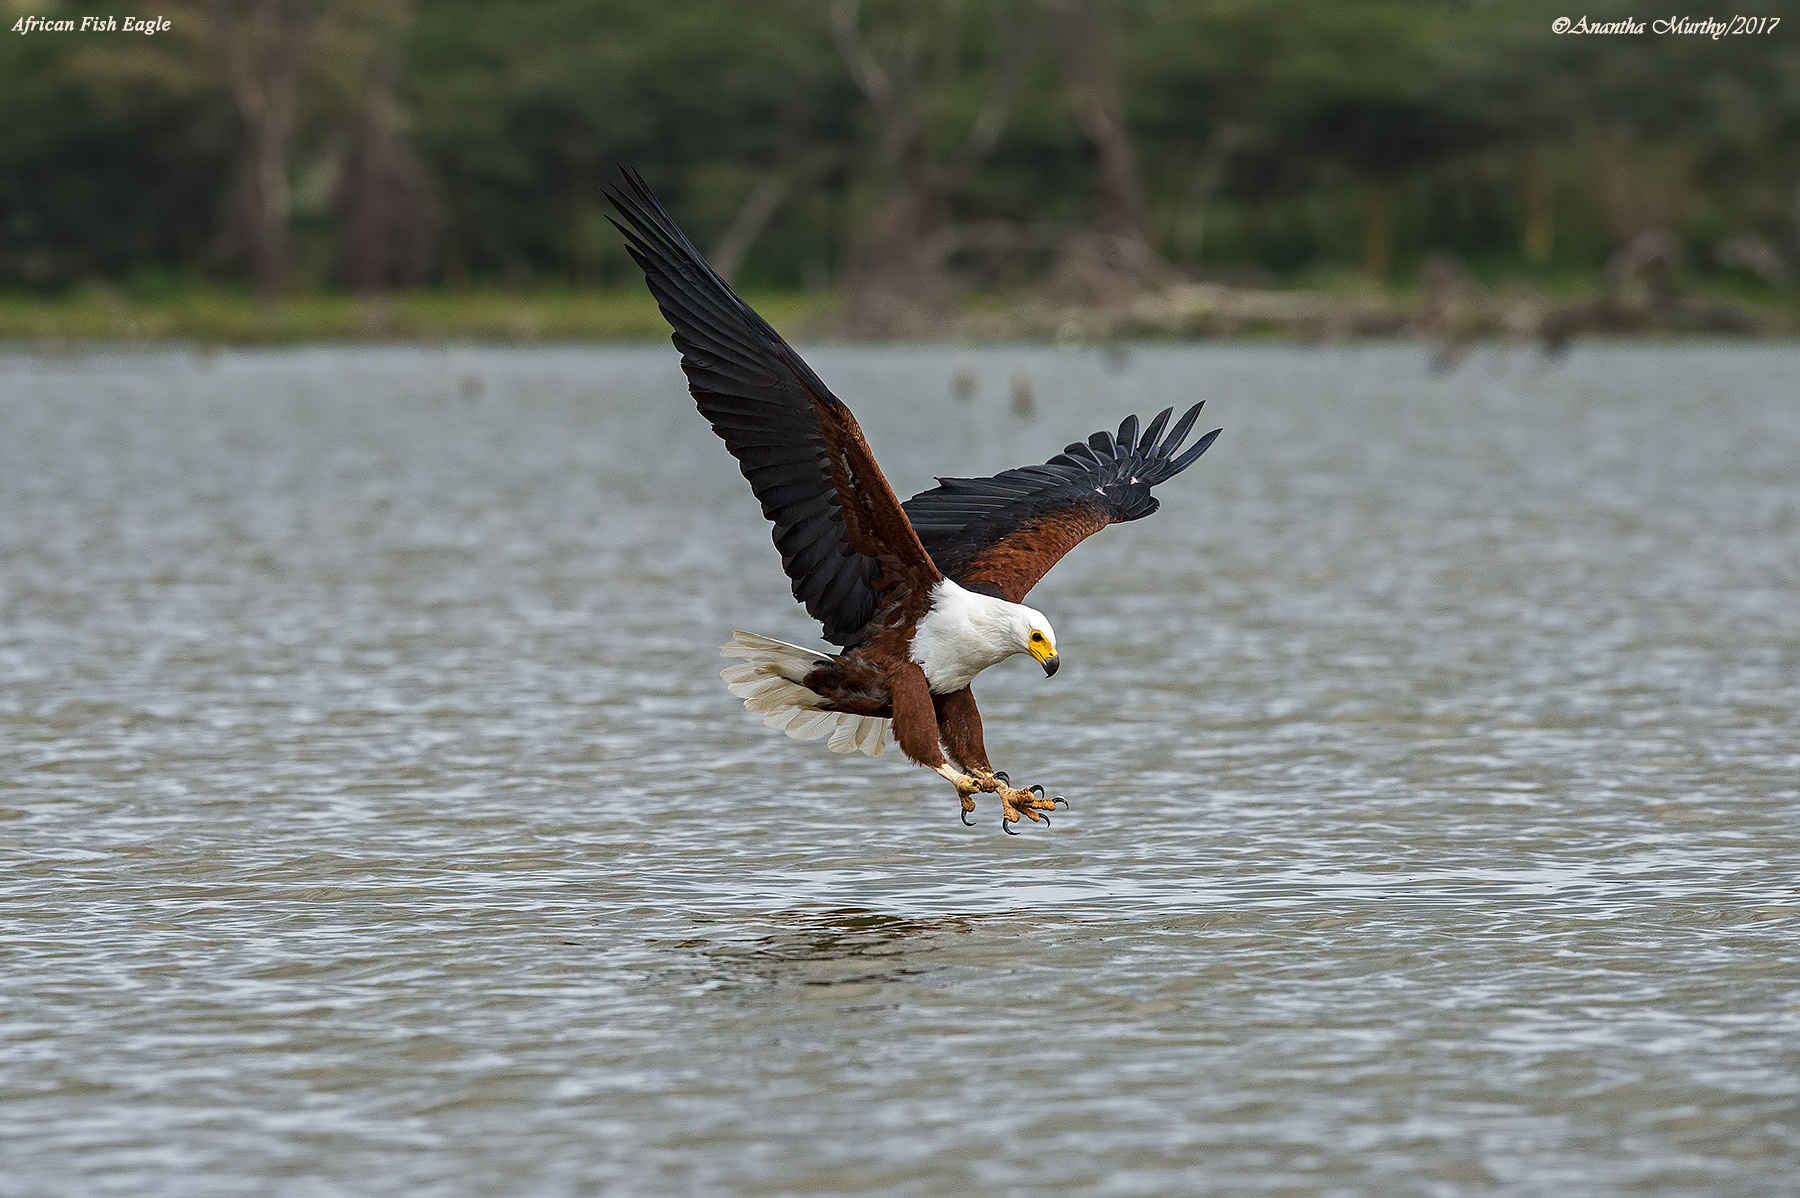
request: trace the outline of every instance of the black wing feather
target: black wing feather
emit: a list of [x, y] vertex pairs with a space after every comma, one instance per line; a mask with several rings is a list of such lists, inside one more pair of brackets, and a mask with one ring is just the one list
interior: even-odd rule
[[907, 500], [904, 507], [928, 552], [947, 576], [958, 580], [984, 553], [1047, 518], [1069, 515], [1103, 524], [1132, 521], [1152, 514], [1160, 505], [1150, 490], [1190, 466], [1213, 442], [1222, 430], [1213, 429], [1185, 452], [1177, 454], [1203, 408], [1203, 402], [1187, 411], [1165, 437], [1161, 435], [1174, 409], [1158, 413], [1140, 437], [1138, 417], [1128, 415], [1116, 433], [1096, 432], [1084, 442], [1075, 442], [1044, 464], [1015, 468], [987, 478], [939, 478], [939, 485]]
[[732, 291], [673, 222], [635, 171], [623, 168], [624, 187], [606, 193], [625, 223], [615, 221], [669, 324], [697, 405], [738, 461], [769, 521], [795, 596], [822, 625], [825, 640], [846, 646], [861, 640], [881, 601], [873, 584], [882, 572], [878, 560], [855, 551], [850, 544], [813, 395], [837, 404], [829, 390], [780, 336]]

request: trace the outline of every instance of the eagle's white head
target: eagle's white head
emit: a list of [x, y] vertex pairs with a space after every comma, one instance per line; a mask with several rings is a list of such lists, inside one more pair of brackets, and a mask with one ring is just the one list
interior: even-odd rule
[[1018, 647], [1013, 651], [1028, 653], [1037, 660], [1044, 669], [1046, 676], [1054, 675], [1059, 667], [1054, 630], [1046, 617], [1036, 610], [1022, 605], [1012, 605], [1017, 608], [1013, 624], [1013, 630]]
[[967, 687], [979, 672], [1015, 654], [1029, 654], [1042, 665], [1047, 676], [1055, 673], [1059, 665], [1054, 629], [1042, 613], [1032, 608], [969, 590], [946, 578], [932, 592], [933, 607], [917, 625], [911, 652], [912, 660], [921, 666], [933, 693], [949, 693]]

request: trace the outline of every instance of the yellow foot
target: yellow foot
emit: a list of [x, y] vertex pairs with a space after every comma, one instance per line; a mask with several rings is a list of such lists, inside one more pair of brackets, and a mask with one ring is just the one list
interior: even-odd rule
[[1009, 834], [1017, 835], [1009, 825], [1020, 822], [1022, 816], [1049, 826], [1048, 812], [1060, 804], [1067, 808], [1067, 800], [1060, 796], [1046, 797], [1042, 787], [1034, 785], [1025, 789], [1013, 789], [1004, 773], [997, 773], [984, 779], [992, 784], [990, 788], [1002, 801], [1002, 829]]
[[1005, 774], [980, 772], [972, 776], [962, 774], [947, 765], [936, 768], [937, 772], [956, 787], [962, 810], [962, 822], [967, 826], [974, 826], [969, 817], [975, 810], [974, 794], [991, 792], [1001, 799], [1002, 807], [1002, 828], [1008, 835], [1017, 835], [1012, 826], [1025, 818], [1049, 826], [1048, 813], [1058, 805], [1069, 806], [1063, 797], [1047, 798], [1041, 785], [1019, 790], [1011, 787]]

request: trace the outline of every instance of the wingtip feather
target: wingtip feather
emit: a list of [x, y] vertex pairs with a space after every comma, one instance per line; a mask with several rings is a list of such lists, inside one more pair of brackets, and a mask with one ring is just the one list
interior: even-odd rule
[[1113, 439], [1122, 450], [1131, 451], [1135, 446], [1138, 436], [1139, 423], [1137, 415], [1134, 413], [1129, 415], [1122, 421]]
[[1154, 418], [1144, 432], [1136, 448], [1138, 456], [1147, 455], [1156, 444], [1161, 433], [1172, 414], [1173, 408], [1168, 406]]
[[1204, 404], [1203, 400], [1195, 405], [1182, 415], [1158, 447], [1158, 453], [1164, 456], [1172, 455], [1179, 449], [1196, 422]]
[[1189, 449], [1169, 463], [1165, 477], [1170, 477], [1183, 471], [1208, 449], [1221, 433], [1223, 428], [1216, 428], [1205, 435]]

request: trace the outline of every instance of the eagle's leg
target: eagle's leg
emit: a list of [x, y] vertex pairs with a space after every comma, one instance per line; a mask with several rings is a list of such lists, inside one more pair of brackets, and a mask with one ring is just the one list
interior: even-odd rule
[[956, 788], [962, 811], [961, 819], [965, 826], [974, 827], [973, 822], [968, 818], [975, 810], [976, 806], [973, 796], [984, 789], [980, 781], [973, 777], [961, 773], [946, 762], [935, 767], [935, 771], [951, 783]]
[[944, 750], [938, 743], [938, 726], [935, 698], [925, 678], [925, 672], [910, 661], [888, 676], [888, 691], [894, 698], [894, 743], [900, 746], [900, 751], [920, 764], [934, 770], [956, 789], [957, 800], [962, 803], [962, 822], [972, 828], [968, 818], [975, 811], [975, 796], [987, 789], [979, 780], [961, 772], [944, 759]]
[[[945, 695], [933, 695], [939, 735], [951, 758], [969, 772], [980, 791], [996, 794], [1001, 799], [1003, 829], [1025, 817], [1048, 824], [1047, 813], [1059, 802], [1067, 806], [1066, 799], [1045, 797], [1042, 787], [1012, 788], [1010, 779], [993, 771], [986, 754], [980, 716], [970, 687]], [[965, 811], [972, 809], [972, 799], [964, 797]]]

